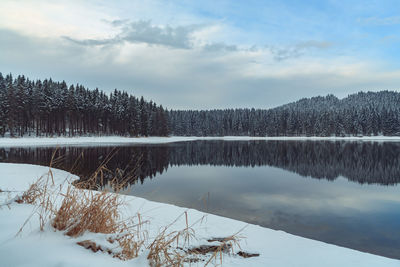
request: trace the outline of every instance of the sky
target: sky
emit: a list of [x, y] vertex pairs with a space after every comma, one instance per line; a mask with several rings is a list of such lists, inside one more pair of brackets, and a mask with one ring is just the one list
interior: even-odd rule
[[341, 98], [359, 91], [399, 90], [400, 85], [400, 5], [397, 0], [390, 1], [326, 0], [248, 1], [201, 0], [164, 1], [124, 0], [107, 1], [91, 0], [86, 1], [0, 0], [0, 73], [23, 74], [32, 79], [50, 78], [72, 84], [82, 84], [92, 89], [97, 88], [109, 92], [117, 88], [174, 109], [254, 108], [270, 108], [306, 97], [333, 94]]

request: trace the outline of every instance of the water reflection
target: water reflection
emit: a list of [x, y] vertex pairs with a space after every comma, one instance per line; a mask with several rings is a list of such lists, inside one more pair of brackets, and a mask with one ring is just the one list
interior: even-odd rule
[[[109, 169], [125, 169], [130, 172], [139, 161], [138, 179], [132, 182], [132, 186], [126, 189], [126, 193], [144, 197], [149, 199], [197, 209], [245, 221], [307, 237], [335, 244], [394, 258], [400, 258], [400, 187], [396, 185], [400, 180], [400, 143], [305, 141], [198, 141], [156, 145], [119, 146], [115, 155], [108, 164]], [[64, 147], [59, 149], [58, 154], [66, 156], [56, 162], [58, 167], [69, 170], [75, 165], [73, 172], [84, 178], [91, 174], [107, 156], [114, 151], [115, 147]], [[0, 161], [31, 163], [45, 165], [50, 161], [54, 148], [50, 147], [34, 147], [30, 148], [0, 148]]]
[[[400, 182], [400, 143], [392, 142], [350, 142], [312, 141], [196, 141], [157, 145], [120, 146], [108, 165], [112, 170], [117, 168], [131, 170], [139, 161], [140, 169], [138, 175], [141, 183], [146, 177], [151, 178], [166, 171], [169, 166], [194, 165], [231, 166], [239, 167], [272, 166], [291, 171], [303, 176], [321, 179], [334, 180], [341, 176], [358, 183], [374, 183], [386, 185], [392, 185]], [[74, 172], [84, 177], [93, 172], [106, 157], [114, 151], [115, 147], [64, 147], [59, 149], [58, 155], [68, 155], [65, 159], [59, 162], [62, 169], [70, 170], [77, 158], [81, 157]], [[32, 148], [0, 148], [0, 161], [33, 163], [47, 165], [54, 150], [54, 147], [34, 147]]]
[[136, 187], [131, 188], [131, 194], [186, 207], [189, 207], [267, 227], [284, 231], [322, 241], [399, 259], [400, 249], [400, 191], [398, 186], [364, 185], [349, 182], [341, 177], [334, 182], [326, 180], [301, 179], [297, 174], [273, 167], [237, 168], [206, 166], [198, 166], [194, 167], [181, 166], [172, 168], [167, 172], [161, 175], [155, 180]]

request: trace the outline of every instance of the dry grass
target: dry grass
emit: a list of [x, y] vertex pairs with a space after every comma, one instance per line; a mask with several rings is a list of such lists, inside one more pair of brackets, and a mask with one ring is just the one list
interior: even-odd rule
[[[86, 232], [99, 233], [107, 235], [106, 244], [97, 244], [90, 240], [80, 241], [76, 243], [95, 252], [100, 251], [122, 260], [134, 259], [144, 252], [148, 252], [147, 258], [151, 266], [180, 266], [188, 262], [195, 262], [199, 260], [199, 254], [207, 255], [211, 254], [207, 261], [203, 259], [206, 265], [219, 260], [222, 265], [222, 255], [231, 252], [235, 246], [240, 247], [238, 234], [217, 241], [221, 243], [211, 250], [204, 253], [190, 247], [190, 242], [196, 238], [195, 225], [203, 222], [204, 216], [193, 223], [189, 224], [188, 212], [184, 212], [172, 223], [164, 227], [156, 237], [150, 238], [143, 226], [151, 222], [144, 220], [139, 213], [127, 219], [123, 219], [121, 212], [122, 206], [126, 204], [123, 197], [118, 194], [108, 192], [104, 190], [98, 191], [86, 190], [81, 188], [98, 188], [99, 183], [104, 189], [104, 182], [105, 173], [111, 173], [105, 164], [109, 161], [109, 157], [103, 163], [87, 181], [66, 185], [66, 190], [62, 190], [64, 185], [56, 186], [51, 168], [47, 174], [39, 178], [16, 202], [32, 204], [36, 206], [34, 213], [39, 214], [40, 228], [42, 232], [47, 224], [59, 231], [63, 231], [65, 235], [72, 237], [82, 236]], [[124, 186], [127, 181], [132, 180], [132, 172], [127, 173], [123, 170], [117, 170], [112, 181], [107, 183], [117, 192]], [[178, 220], [185, 218], [185, 227], [181, 230], [171, 230], [171, 226], [176, 224]], [[20, 231], [31, 218], [33, 213], [25, 222]], [[52, 163], [57, 160], [52, 159]]]
[[[147, 236], [147, 232], [141, 227], [149, 221], [143, 221], [139, 213], [123, 221], [120, 213], [121, 207], [126, 204], [123, 199], [119, 194], [109, 192], [104, 189], [107, 184], [115, 192], [119, 192], [125, 185], [128, 180], [132, 178], [132, 172], [125, 172], [125, 170], [117, 169], [113, 176], [114, 178], [106, 183], [104, 175], [112, 173], [106, 166], [106, 165], [116, 152], [112, 151], [105, 159], [92, 175], [86, 180], [75, 183], [74, 186], [69, 185], [67, 189], [66, 193], [62, 194], [63, 200], [61, 205], [56, 212], [52, 221], [52, 225], [56, 230], [64, 231], [66, 235], [73, 237], [77, 237], [86, 232], [109, 234], [113, 235], [108, 238], [108, 242], [112, 244], [117, 243], [121, 252], [112, 252], [106, 249], [108, 253], [123, 260], [128, 260], [137, 257], [144, 246]], [[84, 190], [84, 188], [89, 189], [97, 189], [104, 188], [100, 191]]]
[[40, 177], [36, 182], [30, 185], [29, 189], [22, 194], [22, 196], [16, 198], [15, 202], [22, 204], [35, 204], [35, 208], [33, 213], [31, 215], [25, 222], [18, 233], [20, 233], [25, 225], [34, 214], [36, 214], [39, 216], [40, 228], [43, 232], [46, 223], [53, 217], [56, 199], [58, 197], [59, 189], [55, 187], [52, 170], [51, 171], [51, 167], [48, 172]]
[[100, 192], [86, 191], [75, 189], [69, 186], [66, 193], [62, 195], [64, 198], [60, 208], [58, 209], [52, 222], [52, 226], [56, 229], [62, 231], [66, 231], [66, 235], [74, 237], [79, 236], [86, 231], [97, 233], [114, 233], [118, 230], [119, 224], [118, 222], [119, 218], [119, 208], [122, 203], [118, 198], [118, 195], [105, 192]]
[[87, 232], [107, 234], [111, 234], [107, 241], [112, 244], [116, 242], [121, 249], [121, 252], [113, 252], [105, 249], [108, 253], [123, 260], [128, 260], [137, 257], [144, 246], [145, 241], [147, 237], [146, 231], [142, 229], [143, 224], [147, 224], [147, 220], [143, 222], [139, 213], [134, 216], [126, 220], [122, 220], [120, 212], [120, 208], [125, 204], [121, 199], [120, 195], [104, 191], [98, 192], [79, 189], [69, 186], [66, 193], [62, 195], [64, 198], [52, 221], [52, 226], [59, 231], [64, 231], [66, 235], [73, 237], [77, 237]]
[[30, 187], [24, 192], [22, 196], [16, 199], [16, 202], [22, 204], [22, 203], [29, 204], [35, 204], [39, 200], [41, 200], [41, 206], [48, 195], [50, 187], [55, 185], [54, 181], [54, 177], [51, 168], [58, 160], [55, 156], [59, 148], [53, 151], [49, 166], [49, 171], [45, 174], [40, 177], [37, 181], [30, 185]]
[[[147, 258], [151, 266], [182, 266], [183, 262], [187, 261], [188, 257], [187, 258], [188, 254], [184, 253], [179, 247], [179, 241], [183, 240], [182, 246], [189, 245], [190, 241], [195, 238], [195, 232], [193, 228], [193, 225], [189, 226], [188, 219], [188, 215], [186, 211], [177, 218], [174, 222], [167, 226], [155, 237], [153, 241], [148, 248], [149, 252]], [[168, 230], [183, 214], [185, 217], [186, 227], [179, 231], [168, 231]], [[194, 223], [196, 224], [204, 219], [202, 218]], [[174, 249], [173, 244], [176, 244]]]
[[[118, 149], [111, 150], [98, 167], [87, 179], [73, 182], [74, 186], [83, 189], [91, 189], [101, 191], [108, 187], [112, 189], [114, 193], [115, 192], [119, 192], [131, 182], [135, 181], [137, 179], [137, 175], [140, 168], [141, 157], [135, 159], [131, 158], [126, 167], [127, 168], [122, 169], [118, 168], [114, 171], [108, 169], [107, 165], [109, 162], [115, 155], [118, 151]], [[78, 164], [76, 160], [70, 172], [73, 173], [73, 170]], [[84, 155], [82, 154], [77, 160]], [[130, 170], [127, 169], [131, 166]], [[109, 177], [113, 177], [110, 180]]]
[[219, 240], [220, 243], [214, 250], [212, 255], [209, 259], [204, 266], [206, 266], [212, 262], [214, 261], [214, 263], [219, 259], [220, 264], [222, 265], [223, 261], [223, 255], [225, 254], [229, 254], [233, 255], [234, 254], [234, 250], [236, 247], [240, 248], [240, 241], [243, 237], [239, 236], [239, 234], [243, 229], [240, 230], [240, 231], [235, 234], [228, 237], [224, 238], [220, 241]]
[[37, 180], [37, 181], [30, 185], [30, 187], [24, 192], [22, 196], [18, 197], [15, 201], [18, 203], [23, 204], [21, 203], [30, 204], [34, 204], [37, 200], [43, 193], [44, 187], [42, 184], [43, 180], [43, 176]]
[[54, 176], [51, 168], [58, 159], [54, 158], [58, 149], [53, 152], [49, 167], [48, 172], [40, 177], [37, 181], [30, 185], [30, 187], [19, 197], [15, 201], [21, 204], [23, 203], [28, 204], [36, 204], [36, 207], [33, 212], [24, 223], [17, 234], [19, 234], [30, 219], [36, 213], [39, 217], [40, 230], [43, 231], [46, 224], [52, 217], [55, 211], [55, 204], [61, 190], [61, 185], [60, 188], [55, 187]]

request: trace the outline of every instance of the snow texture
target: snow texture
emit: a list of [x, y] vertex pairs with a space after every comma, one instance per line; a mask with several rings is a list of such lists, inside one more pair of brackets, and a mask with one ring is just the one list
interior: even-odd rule
[[[146, 251], [138, 258], [127, 261], [121, 261], [101, 252], [94, 253], [77, 245], [77, 241], [89, 239], [101, 242], [103, 238], [101, 234], [87, 233], [78, 238], [71, 238], [55, 231], [49, 225], [43, 233], [39, 231], [38, 219], [33, 217], [25, 227], [22, 233], [16, 236], [21, 226], [32, 212], [33, 206], [8, 201], [10, 205], [1, 205], [16, 195], [20, 194], [28, 188], [29, 184], [48, 171], [48, 167], [23, 164], [0, 163], [0, 188], [3, 192], [0, 195], [0, 266], [36, 266], [40, 267], [55, 266], [147, 266]], [[369, 267], [400, 266], [400, 261], [357, 251], [296, 236], [280, 231], [273, 230], [218, 216], [208, 214], [204, 222], [195, 228], [198, 239], [195, 244], [207, 244], [206, 238], [215, 237], [222, 237], [232, 235], [247, 225], [240, 235], [247, 237], [241, 243], [241, 249], [247, 252], [260, 253], [259, 257], [245, 259], [238, 256], [224, 256], [223, 266], [272, 266], [276, 267], [291, 266], [319, 266], [352, 266]], [[184, 211], [188, 211], [189, 224], [193, 222], [207, 214], [198, 211], [150, 201], [132, 196], [122, 196], [128, 201], [128, 205], [121, 212], [126, 216], [134, 215], [138, 211], [151, 222], [147, 229], [150, 236], [155, 236], [162, 227], [176, 220]], [[52, 169], [56, 185], [66, 180], [71, 181], [77, 177], [60, 170]], [[173, 226], [178, 229], [185, 228], [185, 220], [182, 216]]]

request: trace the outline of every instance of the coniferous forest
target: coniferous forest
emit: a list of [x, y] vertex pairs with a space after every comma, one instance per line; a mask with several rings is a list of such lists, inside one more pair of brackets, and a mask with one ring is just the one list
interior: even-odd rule
[[271, 109], [236, 109], [201, 111], [190, 110], [186, 111], [169, 111], [169, 117], [170, 135], [205, 136], [225, 136], [229, 135], [250, 136], [373, 136], [380, 135], [393, 136], [400, 135], [400, 93], [387, 91], [379, 92], [362, 92], [340, 99], [332, 95], [301, 99], [299, 101]]
[[56, 82], [51, 79], [33, 81], [21, 75], [15, 78], [10, 73], [4, 77], [0, 72], [0, 136], [62, 136], [95, 135], [150, 136], [259, 136], [372, 136], [377, 135], [396, 136], [400, 135], [400, 93], [391, 91], [371, 92], [362, 92], [340, 99], [332, 95], [307, 98], [275, 108], [268, 109], [181, 110], [167, 110], [153, 102], [145, 100], [116, 89], [109, 95], [99, 89], [91, 90], [81, 85], [68, 85], [64, 82]]
[[141, 136], [164, 136], [168, 135], [167, 124], [167, 114], [163, 107], [144, 100], [143, 97], [139, 99], [124, 92], [117, 90], [108, 95], [98, 89], [90, 90], [81, 85], [68, 85], [64, 82], [55, 82], [50, 79], [32, 81], [20, 75], [15, 80], [10, 73], [4, 77], [0, 74], [0, 135], [22, 136], [27, 135], [45, 136], [62, 135], [74, 136], [79, 135], [118, 135]]

